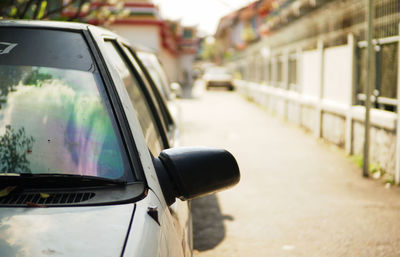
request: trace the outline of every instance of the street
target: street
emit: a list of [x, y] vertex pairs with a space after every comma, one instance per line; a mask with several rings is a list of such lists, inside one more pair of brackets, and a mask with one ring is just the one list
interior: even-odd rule
[[241, 180], [236, 187], [220, 193], [192, 201], [194, 225], [194, 239], [195, 257], [216, 256], [348, 256], [400, 256], [400, 190], [396, 187], [387, 188], [379, 181], [362, 178], [361, 171], [350, 157], [346, 156], [343, 150], [317, 139], [311, 134], [267, 112], [259, 106], [249, 102], [237, 93], [220, 90], [212, 90], [205, 92], [201, 90], [196, 93], [194, 98], [179, 100], [182, 111], [182, 145], [202, 145], [226, 148], [236, 157], [241, 171]]

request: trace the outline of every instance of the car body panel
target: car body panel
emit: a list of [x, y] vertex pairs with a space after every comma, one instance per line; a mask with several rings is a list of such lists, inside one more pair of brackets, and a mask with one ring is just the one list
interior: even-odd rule
[[[180, 249], [184, 248], [185, 256], [191, 256], [192, 244], [192, 238], [191, 231], [188, 227], [188, 224], [191, 228], [191, 222], [189, 206], [187, 202], [180, 201], [179, 198], [171, 207], [175, 215], [171, 215], [171, 211], [166, 204], [163, 195], [156, 172], [152, 163], [150, 152], [148, 150], [142, 151], [144, 149], [148, 149], [137, 116], [128, 96], [126, 89], [113, 66], [109, 61], [105, 56], [105, 60], [114, 82], [122, 103], [135, 140], [145, 174], [148, 186], [157, 198], [160, 203], [159, 207], [159, 211], [162, 215], [164, 226], [162, 226], [161, 236], [168, 239], [170, 242], [177, 234], [185, 237], [175, 242], [176, 246], [167, 251], [170, 252], [175, 248]], [[95, 38], [99, 48], [102, 48], [103, 37], [111, 37], [111, 34], [107, 34], [101, 30], [97, 30], [97, 27], [90, 27], [89, 29]], [[152, 204], [141, 204], [150, 201], [148, 196], [140, 202], [138, 202], [138, 216], [135, 215], [135, 219], [140, 219], [140, 215]], [[142, 224], [139, 222], [134, 222], [133, 225], [135, 228], [135, 224]], [[141, 231], [140, 227], [139, 229], [133, 229], [133, 231]], [[174, 146], [176, 146], [177, 141], [175, 138], [174, 142]], [[182, 256], [176, 253], [172, 256]], [[178, 133], [178, 130], [174, 130], [174, 133]], [[128, 257], [129, 255], [130, 250], [127, 250]], [[171, 224], [171, 219], [175, 224]], [[174, 138], [178, 137], [174, 134]], [[174, 243], [169, 242], [170, 245]], [[146, 222], [144, 219], [142, 222]]]
[[130, 221], [134, 211], [134, 204], [128, 204], [124, 205], [119, 205], [95, 207], [77, 207], [47, 208], [2, 208], [0, 214], [0, 256], [14, 257], [21, 256], [28, 256], [32, 257], [41, 256], [68, 256], [83, 257], [94, 256], [99, 257], [120, 256], [122, 251]]
[[[188, 256], [191, 255], [184, 255], [181, 244], [181, 241], [177, 235], [174, 225], [171, 221], [171, 219], [168, 208], [163, 205], [153, 191], [150, 190], [147, 197], [141, 201], [137, 203], [136, 208], [135, 215], [132, 222], [132, 227], [129, 234], [125, 250], [123, 257], [134, 257], [136, 253], [141, 253], [141, 256], [179, 257]], [[156, 209], [159, 225], [157, 221], [148, 214], [149, 208]]]

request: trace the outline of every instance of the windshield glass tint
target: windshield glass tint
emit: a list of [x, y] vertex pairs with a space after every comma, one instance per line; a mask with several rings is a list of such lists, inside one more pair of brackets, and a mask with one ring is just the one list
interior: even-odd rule
[[43, 173], [74, 174], [105, 177], [106, 178], [121, 178], [124, 173], [123, 160], [117, 136], [116, 136], [110, 116], [99, 90], [100, 79], [98, 74], [86, 71], [66, 69], [15, 65], [0, 65], [0, 173]]

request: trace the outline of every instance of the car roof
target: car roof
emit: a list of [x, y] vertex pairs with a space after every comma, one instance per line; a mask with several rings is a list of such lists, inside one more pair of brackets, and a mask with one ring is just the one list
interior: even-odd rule
[[30, 27], [49, 28], [62, 29], [81, 30], [87, 30], [89, 25], [87, 24], [74, 22], [52, 21], [27, 20], [0, 20], [0, 26], [3, 27]]
[[[128, 42], [125, 38], [109, 30], [102, 27], [89, 24], [75, 22], [55, 21], [30, 20], [5, 20], [7, 19], [1, 20], [0, 18], [0, 27], [13, 27], [36, 28], [49, 28], [56, 29], [79, 30], [87, 30], [91, 27], [95, 27], [100, 33], [105, 34], [118, 38], [126, 43]], [[134, 44], [130, 43], [127, 43], [137, 51], [144, 52], [152, 54], [157, 54], [154, 50], [145, 46], [138, 44]]]

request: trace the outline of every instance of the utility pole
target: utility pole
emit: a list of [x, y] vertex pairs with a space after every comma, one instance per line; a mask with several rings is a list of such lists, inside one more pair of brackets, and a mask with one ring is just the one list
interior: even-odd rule
[[365, 105], [365, 126], [364, 141], [363, 164], [363, 171], [362, 175], [367, 178], [369, 174], [369, 160], [370, 130], [370, 115], [371, 103], [370, 94], [373, 83], [373, 73], [371, 65], [373, 56], [373, 50], [372, 41], [374, 28], [373, 25], [374, 13], [374, 9], [373, 0], [366, 0], [367, 6], [367, 39], [367, 78], [366, 89], [365, 96], [366, 94]]

